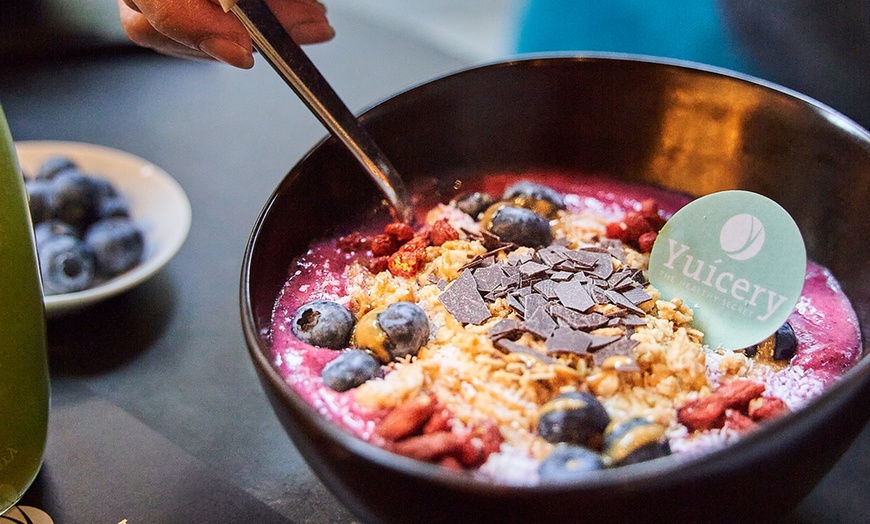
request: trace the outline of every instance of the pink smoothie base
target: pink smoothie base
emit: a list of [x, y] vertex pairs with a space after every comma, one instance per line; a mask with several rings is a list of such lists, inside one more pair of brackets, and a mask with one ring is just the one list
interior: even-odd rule
[[[339, 251], [336, 238], [315, 242], [307, 253], [300, 257], [276, 302], [271, 329], [272, 349], [275, 365], [287, 382], [325, 417], [360, 438], [369, 440], [376, 424], [386, 412], [366, 410], [354, 402], [354, 390], [343, 393], [336, 392], [323, 385], [320, 376], [323, 367], [338, 355], [338, 351], [306, 345], [292, 334], [290, 325], [296, 309], [313, 300], [326, 299], [349, 305], [342, 275], [346, 267], [364, 254], [350, 254]], [[856, 314], [834, 278], [826, 269], [809, 261], [804, 287], [796, 309], [789, 318], [799, 342], [797, 353], [789, 367], [766, 378], [768, 391], [784, 398], [791, 407], [797, 408], [852, 367], [861, 357], [860, 333]], [[646, 186], [636, 185], [599, 178], [568, 177], [553, 173], [523, 175], [523, 179], [542, 183], [564, 194], [569, 211], [576, 212], [588, 209], [609, 220], [619, 218], [627, 211], [638, 209], [641, 200], [655, 198], [666, 217], [671, 215], [692, 199], [687, 196]], [[482, 191], [499, 196], [507, 185], [517, 180], [516, 175], [487, 176], [481, 186], [461, 188], [461, 192]], [[361, 229], [363, 234], [380, 232], [382, 223]]]

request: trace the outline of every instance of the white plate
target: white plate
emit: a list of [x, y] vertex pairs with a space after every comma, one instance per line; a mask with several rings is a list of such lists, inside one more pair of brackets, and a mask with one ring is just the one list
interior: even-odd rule
[[84, 291], [45, 296], [46, 317], [53, 318], [80, 309], [130, 289], [146, 280], [164, 266], [178, 251], [186, 239], [191, 224], [191, 207], [184, 190], [168, 173], [151, 163], [134, 155], [107, 147], [83, 143], [52, 141], [21, 141], [15, 143], [20, 165], [25, 174], [31, 175], [46, 158], [59, 155], [69, 157], [86, 173], [101, 177], [111, 182], [129, 204], [131, 217], [143, 230], [145, 241], [143, 260], [139, 265], [127, 272]]

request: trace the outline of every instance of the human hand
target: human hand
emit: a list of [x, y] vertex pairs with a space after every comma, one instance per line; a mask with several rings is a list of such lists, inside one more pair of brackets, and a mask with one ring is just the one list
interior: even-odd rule
[[[224, 11], [217, 0], [117, 0], [121, 22], [128, 38], [138, 45], [175, 56], [201, 58], [212, 58], [242, 68], [253, 67], [253, 45], [247, 32], [233, 14]], [[329, 41], [335, 34], [327, 19], [325, 6], [315, 0], [267, 0], [268, 5], [293, 39], [300, 45]]]

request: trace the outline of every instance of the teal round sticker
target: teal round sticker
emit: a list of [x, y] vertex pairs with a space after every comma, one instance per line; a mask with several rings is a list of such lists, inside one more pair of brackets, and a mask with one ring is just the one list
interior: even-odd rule
[[797, 302], [803, 287], [806, 270], [806, 252], [802, 236], [792, 217], [777, 203], [759, 194], [737, 190], [714, 193], [694, 201], [677, 212], [660, 231], [651, 252], [648, 277], [665, 299], [679, 297], [694, 310], [694, 327], [705, 333], [704, 342], [711, 347], [735, 349], [748, 347], [763, 340], [775, 332], [787, 319]]

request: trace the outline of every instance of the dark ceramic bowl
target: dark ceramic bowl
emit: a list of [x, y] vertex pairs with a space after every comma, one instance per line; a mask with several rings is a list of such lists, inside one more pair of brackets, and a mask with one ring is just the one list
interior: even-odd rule
[[[738, 188], [759, 192], [776, 200], [794, 216], [804, 235], [809, 256], [832, 270], [852, 300], [863, 326], [863, 340], [870, 334], [870, 245], [864, 235], [870, 228], [870, 135], [850, 120], [808, 98], [773, 85], [716, 71], [618, 56], [550, 56], [491, 64], [443, 77], [397, 95], [364, 113], [366, 126], [409, 183], [427, 185], [429, 194], [447, 201], [455, 192], [455, 180], [471, 183], [484, 174], [551, 169], [604, 174], [623, 180], [647, 183], [695, 195]], [[294, 258], [304, 252], [311, 239], [331, 233], [340, 220], [367, 220], [380, 201], [375, 189], [337, 142], [329, 138], [315, 147], [292, 170], [271, 197], [254, 228], [243, 266], [241, 296], [243, 325], [252, 360], [274, 408], [291, 439], [321, 480], [362, 520], [376, 522], [624, 522], [628, 521], [745, 522], [786, 514], [810, 491], [848, 446], [870, 416], [870, 362], [863, 360], [809, 407], [769, 425], [728, 448], [688, 462], [666, 459], [605, 471], [584, 481], [554, 486], [522, 488], [486, 484], [395, 455], [351, 437], [319, 416], [281, 377], [272, 365], [269, 334], [271, 311]]]

